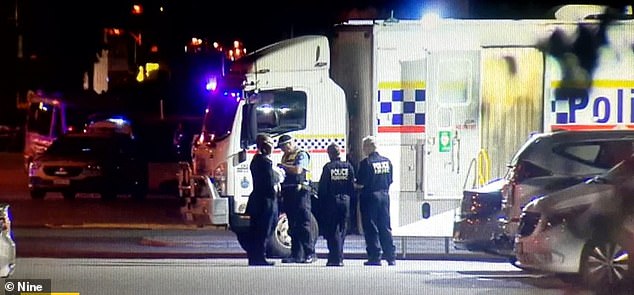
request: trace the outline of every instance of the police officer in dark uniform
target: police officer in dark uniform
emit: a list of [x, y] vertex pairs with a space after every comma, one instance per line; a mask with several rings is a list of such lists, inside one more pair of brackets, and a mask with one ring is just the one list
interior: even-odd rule
[[316, 260], [315, 251], [315, 246], [312, 238], [311, 227], [312, 218], [311, 205], [309, 186], [307, 175], [310, 158], [307, 152], [300, 149], [295, 145], [291, 136], [287, 135], [282, 135], [279, 139], [278, 146], [284, 153], [279, 167], [285, 170], [286, 176], [281, 186], [282, 203], [288, 218], [289, 226], [289, 234], [291, 238], [291, 256], [283, 259], [282, 263], [311, 263]]
[[[376, 152], [376, 142], [373, 136], [368, 136], [363, 139], [362, 145], [363, 153], [368, 156], [360, 162], [357, 177], [357, 185], [361, 188], [360, 205], [360, 209], [368, 259], [363, 265], [381, 265], [381, 258], [385, 259], [389, 265], [395, 265], [395, 248], [392, 235], [390, 221], [390, 201], [388, 191], [393, 179], [393, 167], [390, 160]], [[381, 256], [381, 249], [383, 252]]]
[[321, 216], [324, 226], [324, 235], [327, 241], [327, 245], [329, 250], [327, 266], [343, 266], [343, 245], [345, 240], [347, 223], [350, 215], [350, 199], [354, 192], [354, 182], [355, 176], [353, 166], [348, 162], [341, 161], [340, 156], [340, 149], [338, 145], [334, 143], [327, 147], [330, 162], [324, 166], [319, 183], [318, 193], [321, 204]]
[[273, 149], [273, 141], [267, 134], [259, 134], [256, 139], [256, 144], [259, 152], [254, 156], [250, 164], [250, 168], [253, 180], [253, 190], [249, 198], [247, 205], [246, 212], [250, 217], [250, 240], [246, 248], [248, 260], [248, 264], [252, 266], [271, 266], [275, 263], [265, 260], [265, 247], [277, 221], [278, 209], [277, 193], [275, 187], [275, 174], [273, 164], [270, 155]]

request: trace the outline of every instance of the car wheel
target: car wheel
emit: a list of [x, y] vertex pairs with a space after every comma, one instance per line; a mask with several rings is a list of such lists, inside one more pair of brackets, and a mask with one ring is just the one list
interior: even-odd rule
[[592, 242], [587, 243], [582, 253], [580, 273], [583, 281], [589, 288], [596, 289], [609, 287], [611, 288], [618, 287], [627, 281], [632, 277], [631, 264], [629, 257], [628, 251], [618, 243], [612, 241]]
[[30, 190], [30, 195], [32, 199], [43, 199], [45, 197], [46, 193], [45, 191], [36, 190], [32, 190], [31, 192]]
[[66, 191], [68, 192], [62, 192], [63, 198], [66, 200], [74, 200], [76, 195], [76, 193], [74, 192], [70, 192]]

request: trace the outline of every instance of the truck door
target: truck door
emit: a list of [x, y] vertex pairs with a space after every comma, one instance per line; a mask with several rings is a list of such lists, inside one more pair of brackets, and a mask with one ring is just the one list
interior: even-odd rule
[[426, 103], [426, 130], [425, 161], [426, 165], [424, 181], [425, 198], [460, 199], [466, 181], [470, 170], [469, 165], [477, 155], [480, 146], [479, 133], [480, 122], [479, 109], [479, 84], [480, 52], [476, 50], [452, 50], [448, 51], [431, 51], [428, 60], [428, 95]]

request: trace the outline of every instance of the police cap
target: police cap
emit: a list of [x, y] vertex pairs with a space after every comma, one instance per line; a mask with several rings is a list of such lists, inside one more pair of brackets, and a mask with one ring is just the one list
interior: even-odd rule
[[278, 148], [281, 148], [281, 146], [292, 141], [292, 137], [289, 135], [285, 134], [285, 135], [280, 136], [278, 140]]

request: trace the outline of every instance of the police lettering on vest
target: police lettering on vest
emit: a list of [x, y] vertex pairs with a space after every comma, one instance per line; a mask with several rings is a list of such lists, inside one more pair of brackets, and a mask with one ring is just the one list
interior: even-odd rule
[[349, 178], [349, 169], [347, 168], [332, 168], [330, 171], [330, 177], [332, 181], [347, 181]]
[[381, 162], [372, 163], [374, 170], [374, 174], [377, 175], [382, 174], [386, 174], [390, 173], [390, 167], [389, 162], [385, 161]]

